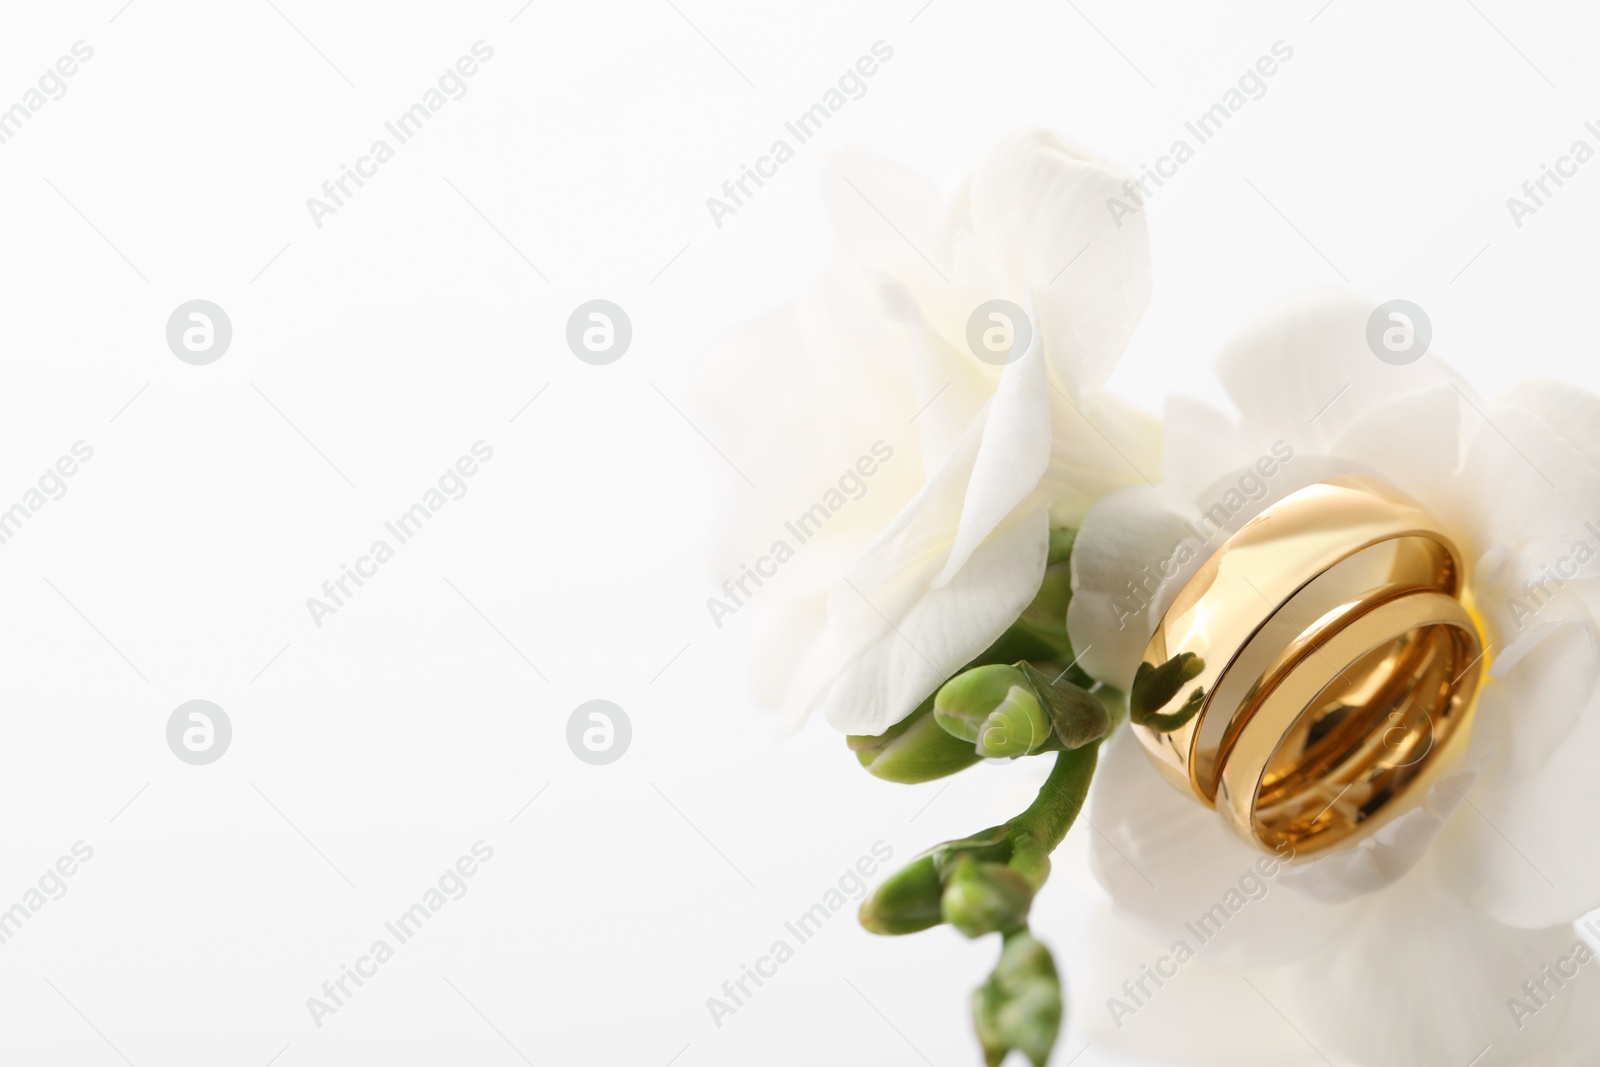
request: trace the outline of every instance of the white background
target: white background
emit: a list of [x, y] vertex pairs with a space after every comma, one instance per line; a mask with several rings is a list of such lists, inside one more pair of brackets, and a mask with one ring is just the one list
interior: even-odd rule
[[[740, 477], [683, 415], [699, 354], [721, 334], [795, 292], [834, 255], [814, 168], [847, 137], [950, 181], [1003, 131], [1046, 125], [1131, 166], [1151, 162], [1279, 39], [1295, 56], [1150, 205], [1156, 296], [1113, 386], [1155, 411], [1169, 391], [1217, 397], [1207, 366], [1219, 343], [1269, 299], [1334, 281], [1427, 308], [1440, 350], [1489, 394], [1534, 373], [1600, 387], [1593, 357], [1600, 161], [1517, 229], [1504, 202], [1600, 117], [1594, 17], [1578, 5], [1350, 0], [1239, 4], [813, 3], [778, 8], [704, 0], [621, 4], [202, 2], [106, 2], [8, 7], [0, 42], [0, 107], [11, 105], [79, 39], [95, 55], [0, 152], [4, 380], [0, 392], [0, 508], [13, 504], [78, 439], [95, 449], [68, 487], [1, 548], [0, 909], [81, 839], [95, 855], [0, 953], [0, 1062], [8, 1064], [625, 1064], [978, 1063], [965, 1003], [994, 953], [945, 929], [893, 943], [869, 937], [843, 912], [719, 1029], [704, 1005], [880, 839], [900, 857], [1011, 815], [1027, 801], [1037, 768], [981, 768], [948, 786], [894, 787], [866, 777], [823, 723], [782, 744], [745, 698], [746, 619], [715, 630], [703, 606], [716, 584], [703, 559], [711, 513]], [[895, 49], [868, 89], [719, 230], [704, 203], [880, 39]], [[347, 205], [316, 228], [304, 204], [480, 38], [495, 56]], [[320, 630], [304, 604], [480, 439], [495, 457]], [[305, 1004], [480, 838], [495, 857], [335, 1015], [314, 1026]], [[633, 347], [608, 367], [581, 364], [563, 343], [567, 315], [595, 296], [619, 302], [633, 319]], [[233, 346], [210, 367], [180, 363], [164, 342], [168, 314], [191, 298], [215, 300], [232, 317]], [[184, 765], [165, 746], [167, 716], [194, 697], [216, 701], [233, 720], [233, 747], [210, 767]], [[615, 765], [581, 764], [564, 743], [571, 709], [600, 696], [628, 710], [634, 742]], [[1070, 979], [1073, 936], [1092, 894], [1075, 838], [1035, 915]]]

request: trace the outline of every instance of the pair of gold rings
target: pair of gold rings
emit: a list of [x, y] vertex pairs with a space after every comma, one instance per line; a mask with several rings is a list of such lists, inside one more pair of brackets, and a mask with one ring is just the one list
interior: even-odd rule
[[1455, 546], [1418, 502], [1375, 480], [1351, 477], [1312, 484], [1269, 507], [1232, 535], [1181, 589], [1146, 647], [1140, 679], [1165, 677], [1182, 685], [1133, 687], [1135, 732], [1166, 778], [1216, 810], [1239, 836], [1268, 851], [1313, 851], [1372, 830], [1405, 809], [1400, 798], [1424, 788], [1459, 759], [1485, 666], [1483, 639], [1464, 597], [1462, 561]]

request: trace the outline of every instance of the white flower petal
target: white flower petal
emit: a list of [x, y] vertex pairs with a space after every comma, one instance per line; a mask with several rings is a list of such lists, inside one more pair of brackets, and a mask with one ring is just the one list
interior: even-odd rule
[[806, 657], [826, 624], [826, 593], [820, 590], [812, 595], [790, 597], [769, 609], [757, 612], [752, 623], [752, 685], [757, 705], [763, 708], [780, 708]]
[[[901, 446], [892, 477], [877, 476], [867, 497], [842, 508], [759, 595], [756, 655], [766, 697], [781, 690], [789, 726], [820, 706], [847, 729], [876, 733], [905, 715], [952, 672], [1001, 634], [1038, 588], [1050, 518], [1075, 524], [1101, 494], [1159, 470], [1158, 429], [1152, 419], [1095, 391], [1126, 342], [1149, 295], [1149, 259], [1142, 215], [1116, 230], [1104, 200], [1121, 189], [1125, 173], [1050, 134], [1024, 133], [997, 144], [952, 200], [906, 168], [853, 148], [827, 160], [822, 185], [845, 252], [847, 269], [824, 278], [793, 308], [729, 345], [711, 383], [710, 429], [762, 475], [724, 528], [722, 570], [737, 580], [745, 563], [771, 549], [773, 532], [808, 509], [797, 485], [821, 493], [889, 428], [915, 424], [916, 446]], [[967, 324], [978, 305], [996, 298], [1012, 300], [1028, 313], [1032, 339], [1020, 360], [993, 367], [968, 348]], [[814, 597], [843, 550], [861, 553], [844, 582], [831, 585], [821, 627]]]
[[1029, 132], [1002, 139], [978, 167], [950, 224], [958, 232], [969, 227], [980, 258], [1004, 292], [988, 294], [1016, 299], [1026, 292], [1036, 310], [1048, 360], [1058, 378], [1074, 396], [1103, 384], [1148, 305], [1150, 282], [1148, 241], [1143, 211], [1122, 220], [1120, 229], [1107, 208], [1107, 198], [1126, 196], [1123, 186], [1131, 174], [1050, 133]]
[[1492, 652], [1494, 657], [1489, 673], [1506, 721], [1502, 741], [1506, 759], [1501, 771], [1509, 784], [1543, 772], [1557, 749], [1569, 740], [1600, 680], [1600, 582], [1591, 581], [1563, 589], [1556, 598], [1544, 604], [1507, 647]]
[[[1037, 591], [1044, 574], [1048, 545], [1048, 515], [1042, 508], [1001, 528], [973, 553], [964, 567], [942, 587], [933, 588], [932, 581], [942, 563], [944, 553], [929, 553], [938, 533], [937, 527], [923, 530], [914, 513], [910, 522], [894, 524], [887, 535], [894, 548], [870, 555], [830, 597], [830, 623], [840, 662], [826, 696], [828, 722], [849, 734], [877, 734], [904, 718], [962, 666], [991, 644], [1015, 620]], [[946, 526], [946, 552], [951, 531]]]
[[1251, 448], [1245, 441], [1246, 436], [1232, 418], [1183, 394], [1167, 398], [1163, 423], [1163, 484], [1179, 496], [1198, 495], [1211, 484], [1222, 470], [1241, 469], [1253, 463], [1261, 453]]
[[1530, 931], [1505, 926], [1437, 891], [1431, 864], [1422, 864], [1391, 890], [1366, 898], [1360, 910], [1322, 951], [1290, 967], [1290, 983], [1295, 992], [1293, 1010], [1314, 1045], [1368, 1067], [1415, 1067], [1419, 1064], [1469, 1064], [1486, 1067], [1522, 1064], [1557, 1038], [1572, 1000], [1557, 999], [1530, 1018], [1517, 1019], [1507, 1005], [1508, 998], [1522, 995], [1522, 982], [1541, 978], [1542, 968], [1568, 956], [1579, 939], [1570, 926]]
[[[903, 425], [926, 400], [910, 371], [916, 366], [904, 330], [884, 312], [890, 301], [887, 294], [858, 285], [845, 275], [823, 274], [797, 301], [796, 319], [802, 356], [794, 363], [763, 366], [758, 372], [731, 375], [743, 384], [758, 382], [764, 393], [762, 403], [752, 404], [744, 397], [749, 430], [765, 429], [767, 448], [794, 448], [792, 441], [770, 442], [772, 423], [763, 421], [768, 406], [785, 407], [781, 399], [770, 395], [795, 389], [810, 395], [809, 426], [797, 427], [806, 439], [816, 438], [842, 451], [861, 447], [862, 440], [882, 437], [893, 419]], [[745, 349], [744, 358], [763, 358], [765, 353]]]
[[[1062, 962], [1070, 1032], [1065, 1047], [1065, 1060], [1087, 1045], [1097, 1052], [1164, 1063], [1232, 1067], [1327, 1067], [1327, 1062], [1266, 1002], [1287, 1005], [1292, 1001], [1281, 972], [1250, 970], [1228, 965], [1190, 938], [1184, 943], [1193, 955], [1179, 964], [1173, 939], [1150, 940], [1104, 909], [1092, 915], [1083, 936]], [[1080, 1062], [1098, 1062], [1092, 1053]]]
[[931, 291], [949, 268], [949, 252], [942, 235], [945, 211], [937, 186], [914, 171], [852, 143], [824, 158], [820, 167], [821, 188], [846, 258], [872, 271], [895, 277], [911, 286], [920, 303], [923, 290]]
[[1453, 370], [1430, 353], [1410, 365], [1396, 366], [1378, 360], [1366, 342], [1367, 321], [1379, 303], [1342, 288], [1305, 290], [1277, 302], [1242, 331], [1223, 350], [1217, 362], [1219, 376], [1240, 413], [1249, 448], [1259, 453], [1281, 438], [1305, 454], [1326, 453], [1352, 423], [1371, 410], [1412, 394], [1452, 384], [1468, 388]]
[[825, 592], [912, 497], [924, 479], [914, 443], [876, 469], [862, 498], [851, 501], [802, 547], [784, 527], [807, 510], [870, 450], [887, 426], [904, 426], [915, 412], [917, 397], [905, 375], [904, 341], [894, 327], [836, 279], [824, 278], [800, 300], [740, 329], [715, 349], [701, 366], [693, 397], [685, 399], [695, 423], [729, 452], [754, 482], [729, 497], [712, 542], [712, 582], [735, 580], [782, 539], [796, 554], [753, 595], [716, 589], [718, 599], [754, 616], [756, 696], [761, 706], [780, 706], [802, 660], [822, 632]]
[[1600, 577], [1600, 448], [1593, 440], [1600, 421], [1600, 399], [1573, 388], [1562, 389], [1542, 383], [1524, 383], [1473, 419], [1479, 428], [1468, 450], [1466, 468], [1473, 482], [1463, 494], [1464, 522], [1485, 550], [1503, 549], [1494, 569], [1480, 572], [1480, 597], [1501, 644], [1508, 644], [1507, 633], [1521, 628], [1510, 608], [1513, 597], [1534, 608], [1568, 581]]
[[[1228, 964], [1273, 965], [1306, 956], [1334, 936], [1350, 907], [1326, 904], [1280, 885], [1294, 867], [1228, 834], [1218, 813], [1179, 793], [1154, 769], [1131, 730], [1124, 729], [1104, 746], [1101, 767], [1097, 770], [1089, 813], [1095, 834], [1091, 855], [1095, 875], [1112, 896], [1118, 911], [1130, 917], [1144, 935], [1164, 944], [1182, 939], [1211, 959]], [[1292, 849], [1282, 855], [1292, 860]]]
[[1161, 489], [1142, 486], [1119, 491], [1105, 498], [1086, 515], [1079, 530], [1072, 557], [1072, 600], [1068, 609], [1068, 633], [1081, 666], [1092, 676], [1122, 690], [1128, 689], [1158, 620], [1188, 575], [1181, 571], [1167, 579], [1156, 570], [1159, 562], [1173, 558], [1179, 545], [1190, 538], [1195, 516], [1192, 507]]
[[933, 478], [950, 459], [965, 432], [990, 400], [1000, 371], [971, 357], [970, 353], [955, 350], [929, 321], [909, 290], [896, 281], [884, 281], [881, 286], [887, 313], [904, 327], [909, 354], [909, 371], [917, 393], [917, 409], [906, 419], [915, 423], [919, 441], [924, 481]]
[[[1581, 489], [1590, 503], [1597, 502], [1596, 492], [1600, 492], [1600, 398], [1571, 384], [1540, 380], [1529, 380], [1518, 384], [1497, 400], [1489, 414], [1491, 418], [1504, 408], [1509, 414], [1518, 408], [1538, 421], [1544, 429], [1543, 440], [1534, 440], [1532, 431], [1524, 447], [1531, 447], [1530, 458], [1552, 480], [1571, 489]], [[1499, 427], [1510, 436], [1509, 428]]]
[[[1600, 818], [1600, 776], [1594, 772], [1600, 756], [1600, 688], [1596, 688], [1592, 643], [1588, 634], [1574, 627], [1543, 643], [1504, 678], [1491, 684], [1480, 700], [1476, 727], [1498, 742], [1502, 757], [1467, 795], [1469, 802], [1439, 841], [1440, 862], [1448, 887], [1465, 901], [1514, 926], [1537, 927], [1575, 919], [1600, 905], [1600, 852], [1589, 846]], [[1547, 706], [1556, 709], [1550, 723], [1558, 729], [1570, 721], [1570, 731], [1556, 744], [1531, 746], [1546, 750], [1542, 761], [1530, 765], [1528, 754], [1519, 758], [1519, 734], [1538, 727], [1528, 720]]]
[[1035, 329], [1030, 345], [1023, 355], [1007, 365], [985, 418], [980, 446], [969, 478], [954, 544], [933, 586], [944, 586], [966, 563], [976, 549], [1037, 486], [1050, 461], [1052, 435], [1050, 405], [1041, 339]]
[[[1477, 419], [1461, 393], [1448, 386], [1416, 393], [1373, 408], [1349, 421], [1332, 450], [1335, 455], [1365, 465], [1372, 475], [1416, 499], [1460, 539], [1463, 515], [1463, 498], [1476, 493], [1477, 487], [1462, 470], [1463, 419]], [[1475, 559], [1480, 546], [1470, 542], [1456, 544], [1468, 563]]]
[[1551, 1044], [1541, 1052], [1530, 1067], [1592, 1067], [1595, 1061], [1595, 1050], [1600, 1048], [1600, 981], [1591, 972], [1596, 965], [1592, 962], [1583, 965], [1582, 978], [1556, 991], [1557, 999], [1571, 999], [1564, 1020]]
[[1050, 502], [1053, 523], [1078, 528], [1090, 508], [1107, 494], [1161, 477], [1161, 428], [1159, 421], [1141, 408], [1107, 393], [1094, 394], [1070, 400], [1062, 390], [1052, 387], [1049, 396], [1053, 432], [1049, 467], [1039, 485], [1040, 498]]
[[[730, 497], [717, 530], [716, 567], [720, 577], [732, 576], [783, 533], [783, 523], [807, 509], [891, 427], [903, 427], [917, 411], [917, 396], [905, 374], [904, 342], [899, 333], [835, 279], [823, 279], [805, 297], [744, 327], [715, 348], [699, 369], [693, 400], [685, 400], [694, 420], [754, 482]], [[856, 536], [851, 555], [858, 554], [913, 495], [923, 476], [912, 448], [872, 476], [870, 492], [828, 525], [832, 536], [854, 524], [866, 531]]]

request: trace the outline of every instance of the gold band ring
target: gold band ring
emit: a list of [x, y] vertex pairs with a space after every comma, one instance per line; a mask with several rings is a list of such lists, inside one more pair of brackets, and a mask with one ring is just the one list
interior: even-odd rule
[[1135, 732], [1168, 780], [1219, 811], [1238, 835], [1270, 851], [1287, 842], [1298, 849], [1318, 849], [1377, 826], [1402, 809], [1394, 800], [1450, 764], [1461, 747], [1483, 670], [1483, 641], [1462, 596], [1462, 564], [1455, 546], [1419, 504], [1389, 486], [1366, 478], [1337, 478], [1302, 489], [1268, 508], [1228, 539], [1181, 589], [1147, 646], [1131, 698]]

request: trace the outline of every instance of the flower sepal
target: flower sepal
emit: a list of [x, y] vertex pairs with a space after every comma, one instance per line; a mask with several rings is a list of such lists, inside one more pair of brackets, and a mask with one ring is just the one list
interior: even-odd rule
[[934, 701], [930, 697], [909, 716], [880, 735], [850, 735], [847, 739], [848, 747], [855, 752], [861, 765], [878, 778], [904, 784], [915, 784], [930, 781], [956, 773], [979, 762], [982, 757], [971, 745], [951, 735], [936, 722], [934, 716]]

